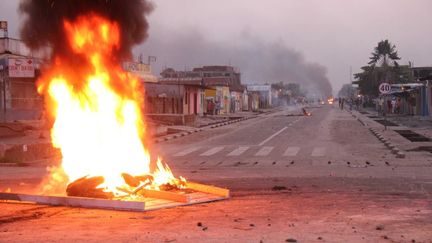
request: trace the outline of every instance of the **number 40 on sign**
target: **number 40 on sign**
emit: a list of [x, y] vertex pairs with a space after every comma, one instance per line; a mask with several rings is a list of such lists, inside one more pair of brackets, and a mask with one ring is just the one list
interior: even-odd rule
[[385, 94], [390, 93], [391, 89], [391, 87], [389, 83], [381, 83], [379, 87], [379, 91], [381, 94]]

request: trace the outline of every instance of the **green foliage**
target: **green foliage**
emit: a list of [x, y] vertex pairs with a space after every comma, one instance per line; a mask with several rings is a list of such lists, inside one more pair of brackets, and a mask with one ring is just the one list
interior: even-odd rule
[[[367, 64], [374, 66], [381, 60], [381, 67], [385, 66], [389, 66], [391, 64], [394, 66], [398, 66], [398, 64], [396, 60], [400, 60], [400, 58], [397, 53], [396, 48], [396, 46], [392, 44], [387, 40], [382, 40], [384, 41], [380, 41], [374, 49], [374, 52], [371, 53], [373, 57], [370, 57], [371, 61]], [[391, 61], [391, 63], [388, 62]]]
[[411, 82], [413, 78], [410, 71], [409, 66], [402, 66], [398, 64], [397, 60], [401, 60], [396, 50], [396, 46], [387, 40], [384, 40], [379, 42], [372, 53], [370, 59], [369, 66], [362, 67], [362, 72], [354, 74], [355, 82], [352, 82], [359, 85], [359, 89], [361, 94], [365, 95], [378, 96], [378, 88], [380, 84], [384, 82], [395, 83], [404, 83]]

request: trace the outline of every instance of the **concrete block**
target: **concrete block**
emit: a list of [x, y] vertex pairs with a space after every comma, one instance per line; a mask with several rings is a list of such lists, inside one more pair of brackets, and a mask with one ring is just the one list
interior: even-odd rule
[[405, 158], [406, 156], [404, 153], [400, 152], [399, 151], [396, 155], [396, 158]]

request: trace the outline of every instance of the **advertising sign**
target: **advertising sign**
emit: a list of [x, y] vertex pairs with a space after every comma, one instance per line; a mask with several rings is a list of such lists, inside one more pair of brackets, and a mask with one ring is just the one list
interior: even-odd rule
[[123, 67], [125, 70], [126, 71], [138, 74], [146, 74], [151, 73], [150, 65], [141, 63], [133, 62], [124, 62], [123, 65]]
[[271, 86], [269, 85], [248, 85], [247, 88], [248, 91], [269, 91], [271, 90]]
[[9, 58], [8, 61], [9, 77], [22, 78], [31, 78], [35, 77], [35, 71], [33, 59], [25, 58]]

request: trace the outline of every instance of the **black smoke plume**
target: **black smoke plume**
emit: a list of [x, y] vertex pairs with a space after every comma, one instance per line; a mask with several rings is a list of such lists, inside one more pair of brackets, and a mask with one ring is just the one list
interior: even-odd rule
[[65, 36], [63, 28], [63, 20], [66, 19], [71, 21], [75, 20], [78, 16], [88, 13], [93, 12], [118, 23], [121, 28], [121, 45], [116, 55], [120, 58], [126, 58], [131, 56], [131, 47], [144, 41], [148, 36], [148, 23], [145, 15], [149, 14], [153, 9], [153, 5], [145, 0], [23, 0], [20, 4], [19, 11], [27, 17], [23, 24], [21, 30], [21, 37], [26, 44], [32, 49], [37, 49], [49, 45], [53, 47], [54, 53], [66, 50], [68, 45]]
[[314, 95], [325, 97], [332, 95], [332, 87], [330, 81], [327, 76], [327, 68], [320, 64], [307, 61], [302, 53], [291, 48], [280, 41], [273, 41], [263, 40], [252, 35], [243, 35], [240, 44], [221, 42], [214, 42], [206, 38], [204, 34], [194, 29], [182, 30], [181, 32], [169, 31], [162, 27], [152, 28], [151, 37], [144, 45], [137, 47], [136, 51], [139, 53], [146, 53], [158, 56], [158, 61], [155, 65], [155, 72], [160, 71], [166, 67], [171, 67], [181, 71], [205, 65], [232, 65], [239, 68], [242, 75], [242, 83], [276, 83], [282, 81], [288, 83], [299, 83], [301, 87], [307, 91], [308, 95]]

